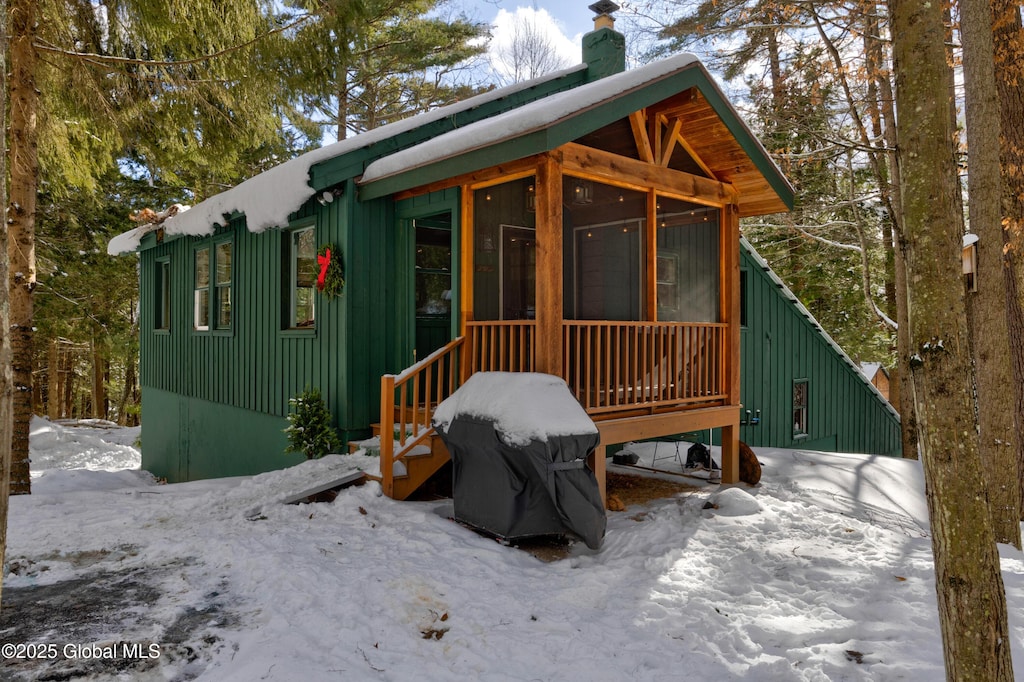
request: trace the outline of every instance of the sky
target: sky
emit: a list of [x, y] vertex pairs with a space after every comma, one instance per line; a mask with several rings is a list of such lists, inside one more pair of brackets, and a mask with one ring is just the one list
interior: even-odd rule
[[[162, 485], [139, 468], [138, 431], [92, 421], [57, 424], [35, 418], [31, 433], [33, 494], [11, 499], [1, 627], [5, 636], [0, 678], [13, 681], [42, 679], [228, 682], [314, 680], [592, 680], [596, 682], [703, 680], [774, 682], [942, 680], [944, 676], [923, 473], [919, 461], [864, 455], [755, 448], [764, 472], [758, 486], [728, 486], [665, 474], [697, 488], [607, 514], [607, 531], [599, 550], [575, 543], [550, 563], [454, 522], [452, 500], [400, 502], [383, 497], [378, 483], [344, 489], [332, 503], [284, 504], [283, 499], [356, 468], [372, 470], [380, 461], [363, 453], [330, 456], [264, 475]], [[1009, 611], [1009, 642], [1018, 676], [1024, 673], [1024, 563], [1021, 551], [999, 546]], [[682, 472], [667, 442], [657, 454], [659, 467]], [[653, 463], [655, 443], [635, 446], [643, 464]], [[609, 470], [642, 472], [610, 463]]]
[[505, 0], [457, 0], [471, 18], [492, 24], [492, 43], [500, 44], [507, 40], [511, 30], [513, 16], [538, 19], [536, 25], [545, 30], [560, 53], [573, 65], [581, 61], [581, 38], [583, 34], [592, 30], [594, 13], [587, 8], [590, 3], [579, 0], [561, 2], [549, 0], [545, 2], [528, 3]]

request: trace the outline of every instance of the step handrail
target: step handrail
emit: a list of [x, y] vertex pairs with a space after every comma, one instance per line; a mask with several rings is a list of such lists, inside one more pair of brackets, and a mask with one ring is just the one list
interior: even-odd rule
[[459, 350], [464, 343], [465, 337], [460, 336], [398, 374], [384, 374], [381, 379], [380, 458], [382, 488], [385, 495], [392, 498], [394, 490], [394, 465], [418, 446], [424, 443], [434, 432], [431, 421], [434, 408], [459, 387], [461, 374]]

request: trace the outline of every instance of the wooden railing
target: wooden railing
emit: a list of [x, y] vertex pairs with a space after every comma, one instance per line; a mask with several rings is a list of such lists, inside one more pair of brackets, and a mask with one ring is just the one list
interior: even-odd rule
[[563, 377], [588, 413], [595, 414], [638, 408], [651, 408], [721, 400], [726, 397], [725, 342], [728, 325], [720, 323], [565, 321], [563, 325]]
[[393, 497], [395, 464], [418, 447], [426, 447], [427, 440], [434, 432], [431, 422], [434, 408], [460, 386], [460, 351], [465, 338], [459, 337], [399, 374], [382, 376], [381, 383], [380, 464], [382, 489], [385, 495]]
[[[563, 377], [586, 410], [592, 414], [724, 400], [726, 396], [725, 351], [727, 325], [722, 323], [701, 323], [618, 321], [567, 321], [563, 321]], [[476, 371], [534, 371], [535, 321], [474, 321], [467, 323], [464, 377]]]
[[466, 328], [467, 347], [466, 351], [466, 364], [469, 373], [480, 371], [534, 372], [534, 340], [536, 324], [533, 320], [515, 320], [513, 321], [468, 321]]

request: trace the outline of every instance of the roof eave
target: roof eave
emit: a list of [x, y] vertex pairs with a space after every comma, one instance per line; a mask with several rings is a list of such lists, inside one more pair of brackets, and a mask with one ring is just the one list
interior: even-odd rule
[[614, 98], [580, 110], [558, 120], [526, 131], [517, 136], [442, 157], [374, 179], [360, 186], [359, 195], [362, 200], [377, 198], [497, 165], [534, 154], [552, 150], [579, 137], [581, 133], [576, 123], [580, 117], [591, 116], [589, 128], [596, 129], [627, 116], [637, 110], [655, 103], [671, 94], [695, 87], [700, 90], [730, 132], [778, 197], [778, 202], [744, 210], [741, 197], [740, 215], [749, 216], [792, 210], [794, 202], [794, 189], [746, 124], [741, 119], [702, 64], [696, 61], [677, 71], [623, 92]]

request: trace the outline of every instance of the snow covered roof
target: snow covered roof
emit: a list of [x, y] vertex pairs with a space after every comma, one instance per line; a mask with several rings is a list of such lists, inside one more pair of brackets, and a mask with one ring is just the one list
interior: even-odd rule
[[615, 74], [564, 92], [553, 95], [494, 117], [482, 120], [378, 160], [369, 165], [363, 175], [361, 184], [366, 184], [431, 163], [446, 159], [545, 128], [562, 119], [582, 112], [603, 102], [623, 95], [639, 87], [671, 75], [699, 63], [697, 57], [690, 53], [683, 53], [645, 66]]
[[842, 348], [824, 329], [812, 314], [771, 268], [769, 264], [758, 253], [746, 238], [740, 237], [741, 246], [762, 269], [779, 289], [783, 296], [791, 301], [801, 315], [806, 318], [822, 337], [855, 373], [871, 391], [875, 393], [892, 415], [899, 419], [899, 414], [877, 388], [865, 377], [860, 368], [846, 353]]
[[980, 237], [976, 234], [968, 233], [963, 236], [963, 248], [967, 247], [978, 242]]
[[[225, 222], [225, 216], [236, 212], [245, 213], [247, 228], [254, 233], [287, 225], [289, 216], [300, 208], [316, 192], [309, 184], [310, 169], [315, 165], [465, 111], [586, 69], [585, 63], [535, 79], [492, 91], [363, 133], [311, 151], [274, 167], [196, 205], [189, 210], [171, 218], [161, 225], [169, 235], [208, 235], [213, 233], [216, 224]], [[142, 237], [154, 227], [143, 225], [115, 237], [108, 245], [108, 254], [115, 255], [136, 250]]]
[[[749, 154], [756, 167], [753, 174], [768, 181], [775, 210], [792, 199], [792, 190], [782, 173], [694, 55], [686, 53], [550, 94], [507, 111], [479, 120], [426, 141], [382, 157], [369, 164], [361, 179], [361, 196], [374, 197], [371, 185], [403, 173], [545, 130], [660, 81], [685, 72], [693, 73], [702, 92], [716, 100], [715, 111], [728, 120], [726, 135], [736, 135], [747, 147], [738, 154]], [[270, 169], [200, 203], [160, 224], [167, 235], [209, 235], [233, 213], [244, 213], [248, 230], [255, 233], [288, 225], [289, 217], [317, 192], [310, 184], [311, 169], [316, 165], [491, 102], [587, 70], [586, 63], [519, 84], [499, 89], [360, 134], [309, 152]], [[110, 255], [136, 250], [142, 238], [156, 227], [145, 225], [115, 237], [108, 245]]]

